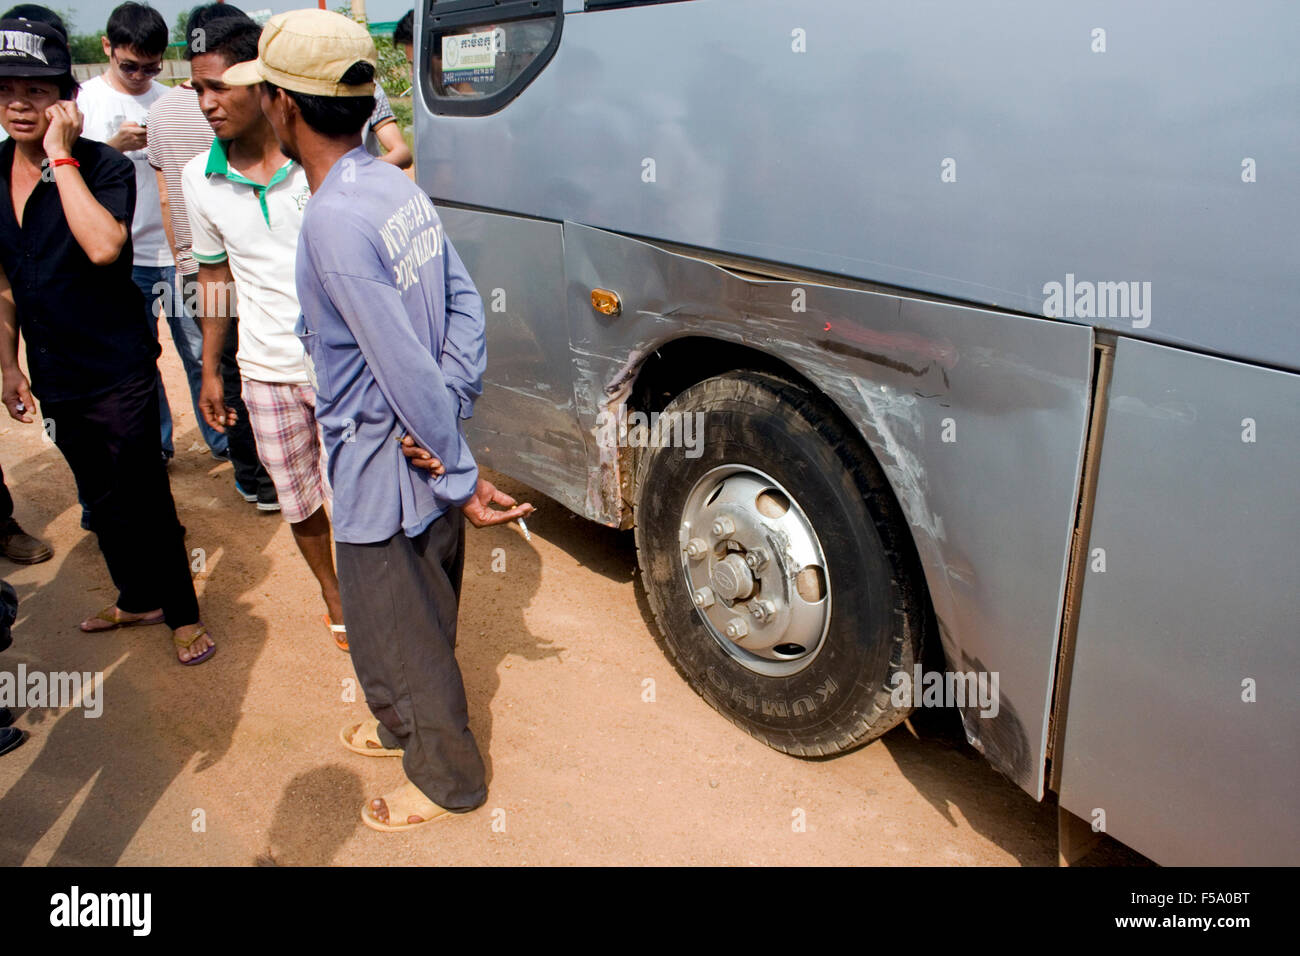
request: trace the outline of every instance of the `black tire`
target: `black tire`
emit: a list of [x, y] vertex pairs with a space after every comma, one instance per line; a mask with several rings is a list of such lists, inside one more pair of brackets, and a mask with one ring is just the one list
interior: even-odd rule
[[[894, 497], [874, 457], [828, 405], [806, 389], [767, 373], [740, 371], [708, 379], [677, 395], [664, 412], [704, 413], [702, 454], [692, 459], [682, 447], [642, 449], [635, 473], [635, 537], [645, 590], [658, 625], [660, 646], [693, 689], [720, 713], [772, 748], [797, 756], [829, 756], [861, 746], [899, 724], [912, 708], [893, 706], [891, 677], [921, 659], [926, 604], [915, 553]], [[789, 492], [812, 524], [827, 561], [831, 610], [824, 641], [815, 657], [799, 673], [775, 678], [754, 672], [725, 650], [692, 603], [678, 535], [689, 492], [706, 472], [726, 464], [743, 464], [766, 473]]]

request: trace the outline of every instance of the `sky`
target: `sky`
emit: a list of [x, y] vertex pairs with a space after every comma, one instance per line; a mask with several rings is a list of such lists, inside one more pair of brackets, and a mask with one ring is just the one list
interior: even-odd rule
[[[44, 5], [60, 11], [72, 10], [73, 17], [72, 32], [77, 34], [102, 32], [110, 13], [122, 0], [44, 0]], [[366, 0], [367, 16], [372, 23], [396, 20], [412, 7], [414, 0]], [[233, 0], [245, 13], [268, 8], [274, 13], [316, 5], [318, 0]], [[159, 10], [170, 29], [180, 11], [192, 9], [201, 0], [154, 0], [149, 4]], [[20, 0], [1, 0], [0, 13]], [[347, 0], [326, 0], [327, 7], [334, 9]], [[37, 3], [43, 0], [30, 0]]]

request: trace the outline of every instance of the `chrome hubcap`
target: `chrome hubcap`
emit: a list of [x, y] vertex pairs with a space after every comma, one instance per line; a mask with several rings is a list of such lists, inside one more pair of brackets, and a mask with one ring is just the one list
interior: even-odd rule
[[723, 465], [703, 475], [688, 494], [679, 535], [681, 565], [689, 595], [713, 637], [727, 653], [755, 673], [775, 677], [790, 676], [806, 667], [821, 649], [827, 633], [831, 607], [826, 560], [815, 531], [799, 504], [772, 477], [745, 465]]

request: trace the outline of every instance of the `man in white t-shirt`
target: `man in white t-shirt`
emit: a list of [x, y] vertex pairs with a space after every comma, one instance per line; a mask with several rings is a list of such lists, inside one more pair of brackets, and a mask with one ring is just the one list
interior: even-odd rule
[[315, 392], [296, 326], [300, 312], [295, 275], [298, 238], [310, 190], [302, 166], [284, 155], [262, 110], [256, 88], [228, 86], [221, 77], [232, 64], [257, 58], [261, 28], [246, 18], [227, 18], [207, 24], [206, 52], [191, 56], [192, 82], [202, 110], [216, 137], [209, 150], [194, 157], [182, 170], [181, 185], [191, 227], [191, 254], [197, 262], [204, 354], [201, 405], [208, 423], [221, 431], [236, 423], [237, 415], [225, 405], [225, 390], [218, 371], [230, 316], [229, 289], [233, 281], [239, 319], [237, 361], [242, 380], [242, 396], [261, 460], [274, 483], [282, 513], [303, 556], [318, 582], [327, 611], [325, 622], [340, 650], [349, 650], [332, 550], [332, 529], [326, 506], [329, 491], [315, 411]]
[[[168, 90], [153, 78], [160, 72], [169, 37], [167, 25], [157, 10], [139, 3], [125, 2], [111, 12], [102, 41], [110, 69], [80, 85], [76, 102], [84, 117], [83, 136], [102, 142], [123, 153], [135, 166], [137, 195], [131, 234], [133, 253], [133, 279], [144, 294], [149, 312], [149, 325], [157, 335], [157, 315], [161, 304], [171, 322], [175, 266], [164, 229], [156, 176], [147, 159], [147, 118], [150, 106]], [[170, 408], [160, 379], [159, 386], [161, 442], [163, 456], [169, 460], [174, 454]], [[193, 347], [191, 337], [172, 334], [179, 348]], [[187, 365], [196, 363], [197, 356], [181, 356]]]

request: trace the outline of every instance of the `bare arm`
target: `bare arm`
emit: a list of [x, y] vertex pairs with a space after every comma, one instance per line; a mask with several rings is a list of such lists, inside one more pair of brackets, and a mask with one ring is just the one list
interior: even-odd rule
[[[54, 180], [58, 189], [66, 220], [73, 235], [92, 263], [102, 266], [113, 263], [121, 253], [129, 235], [127, 224], [118, 220], [92, 194], [76, 165], [64, 164], [53, 168]], [[43, 142], [45, 152], [51, 161], [70, 157], [72, 148], [82, 129], [82, 118], [73, 101], [60, 101], [46, 110], [50, 123]]]
[[174, 262], [177, 258], [177, 247], [172, 224], [168, 191], [165, 177], [162, 170], [154, 168], [158, 187], [165, 234]]
[[236, 413], [224, 406], [224, 388], [220, 371], [223, 350], [234, 306], [232, 299], [233, 277], [227, 261], [213, 264], [200, 262], [197, 278], [199, 289], [196, 317], [200, 322], [203, 335], [202, 362], [202, 384], [200, 396], [200, 408], [208, 425], [223, 433], [226, 426], [236, 424]]
[[19, 333], [17, 325], [16, 308], [10, 284], [4, 271], [0, 268], [0, 369], [3, 375], [3, 401], [11, 418], [26, 423], [32, 422], [31, 414], [34, 410], [35, 404], [30, 392], [28, 380], [19, 367], [17, 349]]
[[383, 156], [378, 157], [383, 161], [394, 165], [401, 169], [405, 169], [411, 166], [413, 161], [413, 155], [396, 121], [391, 120], [374, 129], [377, 139], [386, 152]]

